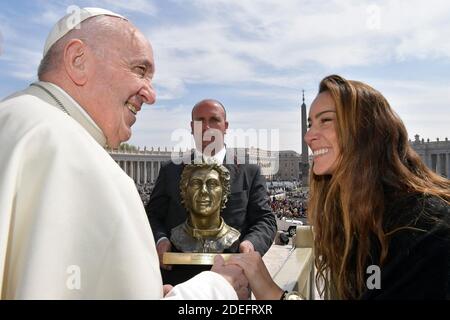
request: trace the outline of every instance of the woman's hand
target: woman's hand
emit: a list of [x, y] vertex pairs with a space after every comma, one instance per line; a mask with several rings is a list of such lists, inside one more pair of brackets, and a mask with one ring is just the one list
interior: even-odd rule
[[283, 290], [276, 285], [265, 265], [259, 253], [255, 251], [256, 252], [245, 253], [234, 255], [230, 257], [226, 264], [235, 264], [242, 268], [249, 282], [252, 292], [257, 300], [279, 300], [283, 294]]

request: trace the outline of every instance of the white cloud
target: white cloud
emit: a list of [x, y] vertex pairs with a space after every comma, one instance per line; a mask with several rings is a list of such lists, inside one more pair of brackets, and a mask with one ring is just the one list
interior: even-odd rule
[[[448, 125], [450, 118], [448, 113], [450, 97], [450, 83], [431, 83], [423, 81], [409, 81], [389, 80], [378, 78], [368, 78], [364, 80], [383, 93], [405, 124], [411, 140], [415, 134], [420, 134], [421, 138], [435, 140], [437, 136], [443, 139], [450, 136]], [[294, 93], [286, 103], [276, 108], [267, 104], [260, 104], [257, 109], [253, 109], [244, 104], [234, 105], [232, 111], [227, 113], [231, 131], [241, 129], [245, 131], [250, 129], [261, 130], [279, 130], [279, 150], [294, 150], [301, 153], [301, 136], [299, 99], [300, 93]], [[180, 129], [189, 130], [190, 113], [192, 106], [183, 105], [172, 109], [168, 105], [161, 107], [148, 107], [139, 117], [134, 129], [132, 143], [142, 146], [174, 146], [175, 142], [170, 140], [173, 130]], [[311, 94], [307, 98], [308, 109], [312, 99]], [[275, 90], [275, 100], [281, 101], [282, 94], [278, 97]], [[272, 89], [267, 96], [274, 94]], [[257, 95], [258, 91], [253, 92]]]
[[[185, 84], [192, 82], [225, 82], [256, 81], [261, 78], [261, 71], [265, 68], [269, 67], [279, 71], [300, 71], [303, 66], [312, 63], [328, 68], [338, 68], [386, 63], [412, 58], [430, 59], [442, 57], [450, 59], [450, 22], [447, 18], [450, 13], [450, 2], [435, 0], [424, 2], [420, 0], [396, 1], [391, 0], [379, 1], [374, 6], [372, 1], [298, 1], [294, 0], [274, 1], [215, 1], [200, 0], [191, 2], [201, 14], [202, 19], [196, 19], [190, 22], [183, 22], [170, 21], [170, 25], [164, 25], [150, 28], [148, 35], [155, 47], [157, 62], [165, 74], [157, 78], [161, 86], [165, 86], [165, 82], [175, 78]], [[379, 28], [371, 28], [370, 24], [374, 13], [378, 14]], [[370, 10], [375, 6], [379, 11]]]
[[93, 1], [95, 6], [105, 7], [112, 11], [116, 11], [135, 12], [145, 15], [153, 16], [157, 14], [158, 10], [153, 1], [145, 0], [129, 0], [125, 1], [119, 0], [102, 0], [98, 1]]
[[2, 55], [3, 51], [3, 40], [2, 29], [0, 26], [0, 56]]
[[[315, 94], [319, 80], [328, 73], [351, 73], [354, 66], [359, 71], [357, 77], [378, 89], [386, 96], [405, 122], [411, 136], [415, 133], [434, 138], [448, 133], [450, 81], [444, 74], [438, 79], [399, 81], [407, 76], [394, 74], [398, 62], [412, 62], [415, 58], [431, 64], [450, 61], [450, 2], [443, 0], [382, 0], [378, 1], [304, 0], [261, 0], [206, 0], [161, 2], [137, 0], [124, 2], [112, 0], [88, 1], [86, 3], [129, 15], [131, 20], [148, 29], [144, 31], [154, 47], [156, 73], [154, 81], [158, 96], [158, 107], [147, 107], [142, 111], [134, 129], [133, 142], [140, 145], [169, 146], [172, 129], [188, 127], [191, 106], [173, 105], [172, 100], [194, 95], [193, 86], [202, 94], [209, 94], [208, 89], [225, 90], [235, 102], [229, 115], [232, 126], [268, 128], [275, 124], [280, 128], [282, 148], [300, 150], [298, 108], [301, 88], [307, 87], [307, 104]], [[40, 59], [42, 44], [24, 34], [22, 23], [3, 19], [0, 14], [0, 30], [4, 38], [3, 54], [0, 58], [2, 71], [16, 78], [30, 80], [34, 75]], [[65, 12], [60, 1], [42, 5], [28, 21], [37, 25], [52, 24]], [[371, 74], [378, 65], [394, 72], [374, 78]], [[258, 104], [247, 105], [242, 99], [263, 101]], [[21, 47], [15, 39], [28, 39]], [[421, 74], [414, 74], [415, 79], [421, 79]]]
[[14, 29], [9, 22], [9, 19], [1, 14], [0, 15], [0, 48], [4, 48], [5, 42], [11, 39], [17, 38], [18, 34], [17, 33]]
[[[89, 5], [79, 6], [80, 7], [101, 7], [112, 11], [116, 11], [119, 13], [141, 13], [139, 14], [154, 16], [157, 12], [157, 7], [151, 2], [147, 0], [130, 0], [126, 1], [114, 0], [91, 0]], [[78, 5], [66, 0], [57, 3], [46, 2], [41, 5], [42, 10], [33, 15], [30, 20], [33, 23], [50, 27], [54, 25], [65, 14], [73, 12], [73, 6], [78, 7]]]
[[[162, 87], [165, 96], [178, 98], [189, 92], [188, 85], [194, 83], [231, 85], [230, 91], [240, 97], [257, 97], [270, 100], [272, 106], [277, 100], [285, 104], [281, 110], [298, 104], [298, 90], [306, 84], [315, 91], [321, 76], [347, 68], [378, 65], [395, 67], [395, 63], [417, 59], [428, 60], [443, 59], [450, 60], [450, 19], [450, 2], [435, 0], [424, 2], [419, 0], [349, 1], [299, 1], [295, 0], [273, 1], [218, 1], [198, 0], [191, 3], [201, 15], [201, 19], [193, 19], [189, 21], [170, 21], [170, 25], [160, 25], [150, 28], [148, 35], [155, 48], [157, 69], [156, 83]], [[395, 83], [395, 74], [379, 79], [363, 79], [387, 95], [399, 114], [404, 120], [411, 135], [419, 131], [431, 136], [449, 132], [445, 124], [449, 118], [448, 104], [444, 103], [449, 100], [449, 86], [442, 84], [433, 89], [435, 83], [425, 80], [419, 84], [412, 82]], [[242, 116], [243, 121], [264, 124], [266, 119], [287, 125], [294, 115], [268, 113], [262, 118]], [[282, 130], [283, 142], [291, 146], [300, 145], [291, 136], [296, 137], [298, 132], [284, 128]], [[427, 113], [428, 121], [424, 116], [424, 106], [434, 106], [433, 113]], [[239, 87], [245, 82], [246, 88]]]
[[137, 121], [133, 127], [133, 134], [130, 143], [144, 147], [171, 147], [175, 145], [175, 141], [171, 141], [171, 135], [174, 130], [181, 129], [189, 130], [190, 114], [192, 106], [180, 105], [170, 108], [163, 105], [156, 106], [143, 106], [143, 108], [139, 114]]
[[39, 12], [35, 12], [37, 13], [31, 17], [30, 22], [36, 24], [45, 26], [49, 28], [53, 26], [59, 19], [67, 13], [66, 10], [62, 10], [61, 7], [59, 7], [55, 6], [50, 3], [51, 4], [47, 4], [43, 7], [43, 11]]
[[4, 73], [8, 74], [14, 78], [22, 80], [31, 81], [36, 79], [37, 69], [38, 66], [42, 57], [42, 53], [38, 51], [21, 47], [14, 45], [9, 45], [3, 56], [0, 57], [0, 61], [8, 62], [2, 67]]
[[228, 83], [233, 82], [237, 79], [248, 79], [252, 77], [252, 72], [249, 65], [231, 52], [232, 48], [224, 50], [222, 42], [224, 41], [223, 26], [217, 23], [202, 22], [191, 26], [181, 26], [154, 28], [147, 33], [154, 49], [156, 69], [154, 83], [169, 91], [175, 87], [175, 91], [164, 94], [170, 97], [179, 97], [185, 90], [186, 84], [201, 83]]
[[437, 137], [450, 136], [450, 132], [448, 125], [450, 122], [450, 81], [445, 82], [405, 81], [378, 79], [369, 81], [385, 95], [392, 107], [401, 118], [406, 125], [410, 138], [419, 133], [422, 137], [435, 139]]
[[[279, 131], [279, 145], [269, 141], [267, 146], [278, 147], [282, 150], [301, 150], [300, 137], [301, 133], [300, 126], [300, 114], [298, 109], [294, 107], [280, 112], [274, 112], [262, 106], [265, 111], [258, 110], [257, 112], [250, 110], [244, 106], [239, 105], [235, 108], [239, 110], [228, 114], [230, 135], [238, 130], [242, 130], [247, 133], [253, 130], [262, 135], [265, 130], [270, 138], [271, 130], [275, 130]], [[192, 106], [180, 105], [174, 108], [147, 106], [139, 113], [138, 119], [133, 128], [133, 135], [129, 143], [140, 146], [169, 148], [177, 145], [178, 141], [171, 140], [173, 132], [183, 130], [188, 133], [190, 130], [190, 117]], [[236, 141], [227, 141], [233, 147]]]

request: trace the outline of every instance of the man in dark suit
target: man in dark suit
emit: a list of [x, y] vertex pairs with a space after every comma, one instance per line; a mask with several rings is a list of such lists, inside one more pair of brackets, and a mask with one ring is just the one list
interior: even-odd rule
[[[261, 175], [259, 166], [252, 164], [239, 164], [234, 156], [227, 157], [227, 151], [224, 144], [224, 135], [228, 127], [225, 109], [221, 103], [215, 100], [208, 99], [201, 101], [195, 105], [192, 111], [191, 127], [197, 149], [192, 155], [191, 159], [222, 164], [230, 171], [231, 183], [231, 194], [222, 215], [226, 223], [241, 233], [239, 248], [240, 253], [257, 251], [263, 256], [272, 245], [276, 232], [276, 221], [268, 202], [269, 198], [266, 189], [265, 178]], [[162, 166], [146, 210], [155, 238], [164, 283], [175, 285], [188, 279], [207, 268], [203, 266], [182, 266], [178, 265], [170, 266], [162, 264], [162, 253], [176, 250], [169, 241], [171, 229], [184, 222], [188, 215], [181, 202], [180, 189], [179, 185], [184, 163], [178, 164], [168, 162]]]

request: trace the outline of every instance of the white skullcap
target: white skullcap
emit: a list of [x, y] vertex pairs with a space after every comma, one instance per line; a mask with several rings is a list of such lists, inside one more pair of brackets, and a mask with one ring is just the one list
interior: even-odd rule
[[75, 11], [68, 14], [62, 18], [56, 23], [51, 31], [48, 36], [45, 43], [44, 49], [43, 56], [45, 56], [51, 47], [60, 39], [64, 36], [70, 31], [74, 29], [79, 28], [80, 23], [85, 20], [92, 17], [102, 15], [112, 16], [121, 18], [127, 20], [126, 18], [121, 15], [115, 13], [105, 9], [99, 8], [81, 8]]

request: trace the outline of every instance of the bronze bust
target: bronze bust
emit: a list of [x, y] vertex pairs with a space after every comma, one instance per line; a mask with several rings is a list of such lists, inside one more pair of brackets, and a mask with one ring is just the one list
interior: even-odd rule
[[226, 203], [230, 192], [230, 175], [228, 170], [224, 166], [216, 164], [190, 164], [185, 167], [181, 176], [180, 186], [182, 201], [189, 214], [186, 221], [172, 229], [171, 234], [171, 241], [178, 250], [185, 252], [216, 253], [221, 253], [225, 250], [232, 250], [237, 248], [240, 232], [226, 224], [220, 214]]

